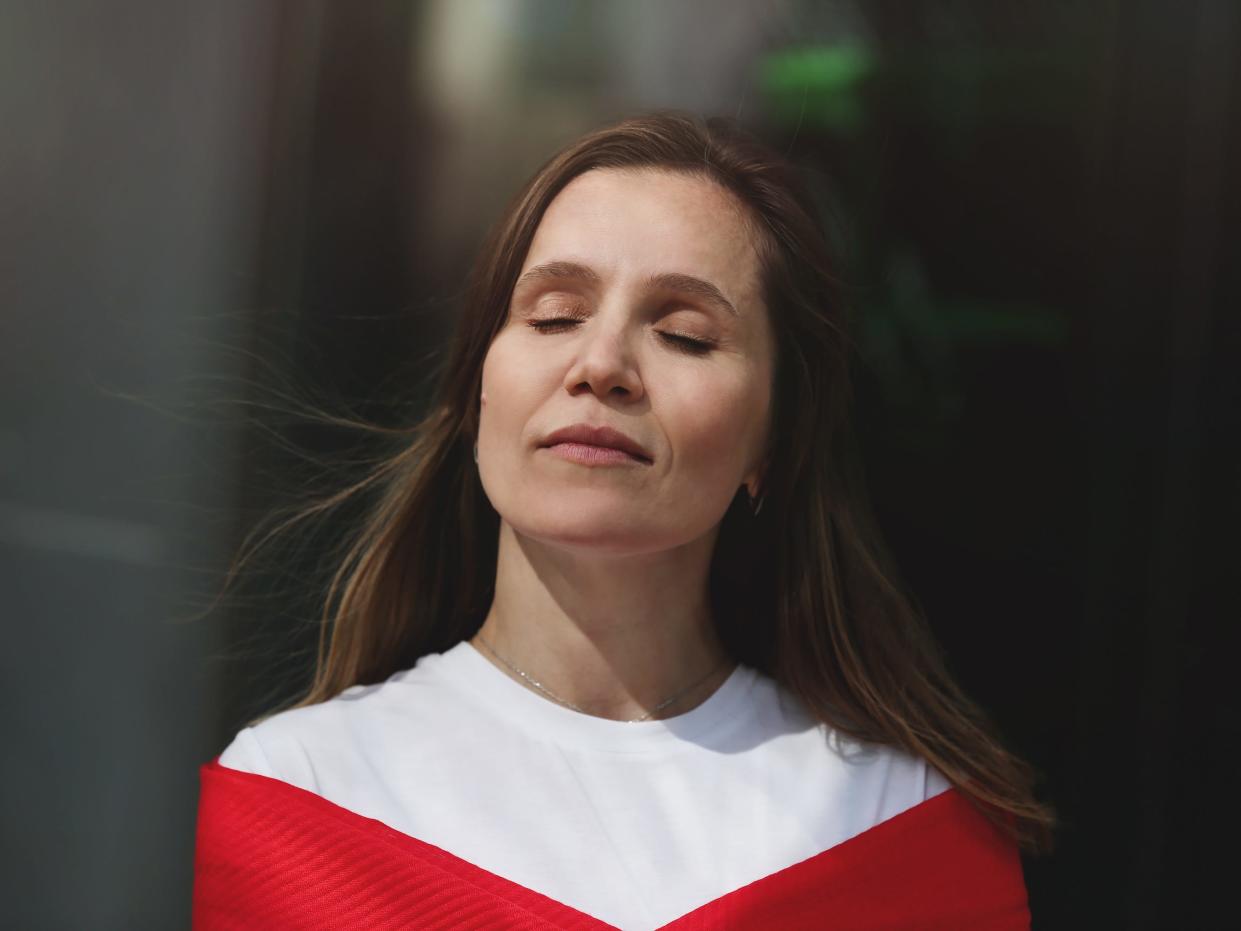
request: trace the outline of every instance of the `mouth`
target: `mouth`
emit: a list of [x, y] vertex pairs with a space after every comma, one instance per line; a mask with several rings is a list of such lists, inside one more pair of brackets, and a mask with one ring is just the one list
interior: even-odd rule
[[652, 464], [653, 458], [637, 441], [623, 433], [610, 427], [576, 424], [549, 434], [539, 446], [561, 458], [587, 465]]

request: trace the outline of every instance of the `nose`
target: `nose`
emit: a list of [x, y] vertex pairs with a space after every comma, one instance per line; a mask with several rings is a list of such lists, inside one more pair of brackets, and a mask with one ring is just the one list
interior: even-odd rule
[[632, 401], [643, 397], [644, 389], [631, 343], [632, 336], [624, 325], [612, 325], [596, 317], [581, 333], [576, 354], [565, 375], [564, 386], [572, 395], [588, 390], [601, 399], [622, 399]]

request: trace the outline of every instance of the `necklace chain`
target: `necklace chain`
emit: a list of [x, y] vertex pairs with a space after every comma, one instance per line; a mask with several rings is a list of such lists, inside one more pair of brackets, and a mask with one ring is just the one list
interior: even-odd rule
[[[500, 656], [479, 632], [476, 636], [489, 652], [512, 671], [520, 676], [532, 686], [562, 705], [584, 714], [590, 714], [582, 708], [556, 695], [539, 682]], [[641, 717], [627, 720], [623, 723], [636, 723], [644, 721], [671, 704], [708, 679], [727, 663], [727, 658], [715, 666], [705, 675], [693, 683], [657, 705]]]

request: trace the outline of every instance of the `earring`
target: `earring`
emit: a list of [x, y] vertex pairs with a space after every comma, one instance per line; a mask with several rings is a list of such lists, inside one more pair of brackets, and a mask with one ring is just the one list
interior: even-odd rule
[[751, 495], [748, 486], [746, 490], [747, 495], [747, 499], [752, 512], [752, 516], [756, 518], [760, 511], [765, 498], [765, 494], [760, 494], [757, 498]]
[[473, 446], [473, 459], [476, 465], [479, 461], [478, 445], [476, 440]]

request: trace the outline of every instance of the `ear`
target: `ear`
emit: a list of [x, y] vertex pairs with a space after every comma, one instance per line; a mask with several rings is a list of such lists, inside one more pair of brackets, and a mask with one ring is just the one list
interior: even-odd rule
[[751, 499], [758, 499], [763, 492], [769, 462], [766, 456], [757, 468], [751, 471], [746, 477], [743, 483]]

